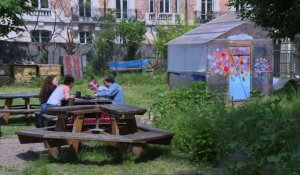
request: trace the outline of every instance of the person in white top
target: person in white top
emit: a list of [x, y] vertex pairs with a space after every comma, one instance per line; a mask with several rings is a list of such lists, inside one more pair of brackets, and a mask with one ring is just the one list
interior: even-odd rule
[[64, 83], [56, 87], [56, 88], [51, 95], [48, 100], [46, 104], [45, 110], [46, 110], [52, 107], [56, 107], [61, 106], [62, 100], [69, 100], [67, 99], [76, 97], [74, 95], [70, 95], [70, 90], [74, 85], [74, 77], [70, 75], [66, 75], [64, 79]]

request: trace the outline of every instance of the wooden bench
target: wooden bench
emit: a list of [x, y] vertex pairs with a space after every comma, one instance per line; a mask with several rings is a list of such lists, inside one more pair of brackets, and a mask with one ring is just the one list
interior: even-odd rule
[[109, 69], [110, 71], [114, 71], [115, 75], [119, 74], [118, 73], [118, 71], [130, 71], [137, 70], [142, 72], [149, 71], [153, 71], [153, 68], [152, 68], [150, 63], [148, 59], [142, 59], [140, 60], [123, 61], [119, 61], [113, 62], [108, 63]]
[[66, 145], [68, 145], [70, 140], [77, 140], [82, 142], [85, 141], [101, 141], [116, 147], [117, 148], [123, 148], [119, 150], [124, 150], [123, 147], [129, 148], [133, 145], [150, 143], [148, 144], [158, 144], [169, 145], [174, 135], [173, 133], [160, 129], [151, 127], [143, 124], [138, 124], [140, 131], [132, 134], [124, 135], [99, 134], [84, 133], [68, 132], [63, 132], [53, 131], [54, 127], [42, 128], [38, 128], [25, 131], [20, 131], [16, 132], [19, 138], [21, 144], [32, 143], [41, 143], [46, 141], [48, 148]]
[[[134, 133], [135, 134], [121, 135], [97, 134], [78, 133], [68, 132], [60, 132], [44, 129], [46, 128], [37, 128], [25, 131], [17, 131], [16, 133], [19, 137], [23, 137], [20, 139], [20, 143], [28, 143], [28, 139], [25, 139], [25, 137], [35, 138], [50, 139], [74, 140], [87, 141], [111, 141], [125, 143], [140, 143], [151, 142], [153, 140], [165, 138], [171, 139], [174, 135], [173, 133], [166, 131], [160, 129], [147, 127], [147, 131]], [[50, 128], [54, 128], [52, 127], [47, 127]]]

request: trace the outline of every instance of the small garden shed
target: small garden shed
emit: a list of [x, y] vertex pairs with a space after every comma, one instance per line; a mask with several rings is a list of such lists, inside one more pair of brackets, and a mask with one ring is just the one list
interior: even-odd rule
[[171, 88], [178, 86], [189, 84], [193, 81], [207, 81], [209, 90], [221, 92], [227, 95], [230, 100], [244, 100], [250, 98], [250, 91], [260, 91], [268, 95], [272, 90], [272, 58], [273, 44], [272, 39], [268, 37], [267, 32], [256, 26], [253, 22], [247, 21], [237, 18], [236, 13], [231, 13], [222, 16], [195, 29], [173, 40], [168, 43], [168, 83]]

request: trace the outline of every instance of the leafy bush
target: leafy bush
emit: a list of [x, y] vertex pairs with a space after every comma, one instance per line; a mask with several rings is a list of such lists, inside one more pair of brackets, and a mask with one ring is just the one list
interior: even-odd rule
[[232, 109], [227, 115], [222, 128], [226, 128], [226, 132], [228, 137], [228, 152], [227, 157], [225, 160], [232, 174], [293, 174], [300, 172], [299, 164], [300, 160], [300, 98], [300, 94], [294, 94], [293, 99], [276, 96], [263, 98], [257, 98], [235, 109]]
[[221, 142], [218, 141], [221, 130], [217, 125], [218, 125], [224, 112], [226, 111], [226, 106], [224, 100], [221, 96], [206, 91], [206, 84], [202, 82], [196, 82], [191, 85], [191, 87], [183, 88], [167, 92], [161, 95], [158, 101], [153, 105], [153, 109], [157, 117], [155, 121], [155, 125], [161, 128], [164, 128], [174, 132], [176, 134], [173, 140], [173, 145], [176, 150], [189, 155], [193, 161], [216, 161]]

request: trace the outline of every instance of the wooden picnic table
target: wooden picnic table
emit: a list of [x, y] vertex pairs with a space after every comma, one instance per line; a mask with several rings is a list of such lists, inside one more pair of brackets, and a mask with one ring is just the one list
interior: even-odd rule
[[[58, 119], [55, 126], [55, 131], [61, 131], [66, 132], [66, 121], [68, 116], [72, 115], [74, 119], [74, 122], [72, 130], [73, 133], [79, 133], [83, 131], [84, 123], [84, 115], [89, 114], [94, 114], [98, 115], [101, 113], [105, 113], [110, 114], [111, 118], [111, 129], [110, 133], [102, 131], [102, 133], [115, 135], [120, 135], [119, 121], [122, 117], [122, 121], [125, 122], [126, 127], [127, 125], [127, 130], [123, 135], [134, 133], [138, 131], [136, 122], [135, 115], [140, 115], [144, 114], [147, 110], [142, 108], [126, 105], [119, 105], [106, 104], [102, 105], [78, 105], [74, 106], [56, 107], [48, 109], [46, 113], [53, 115], [58, 115]], [[80, 143], [79, 141], [72, 141], [69, 148], [77, 153]], [[124, 145], [121, 145], [116, 142], [110, 142], [109, 144], [121, 150], [123, 149]], [[56, 155], [58, 151], [56, 148], [52, 148], [52, 150], [49, 150], [51, 154]]]
[[112, 100], [104, 98], [93, 98], [89, 99], [81, 98], [75, 98], [74, 101], [74, 105], [90, 105], [105, 104], [111, 104], [112, 102]]
[[[9, 116], [13, 114], [26, 114], [24, 115], [28, 116], [28, 114], [33, 113], [39, 110], [40, 109], [34, 109], [31, 107], [35, 106], [39, 106], [37, 105], [31, 105], [30, 103], [30, 99], [33, 98], [38, 98], [40, 94], [36, 93], [31, 93], [25, 92], [23, 93], [16, 93], [0, 94], [0, 100], [5, 100], [5, 102], [2, 110], [0, 111], [3, 124], [7, 124], [8, 122]], [[14, 98], [15, 99], [24, 99], [25, 103], [24, 105], [13, 105]]]
[[[143, 145], [148, 143], [169, 145], [174, 135], [173, 133], [156, 128], [154, 128], [144, 125], [137, 124], [135, 115], [143, 115], [147, 110], [139, 107], [126, 105], [104, 104], [100, 105], [82, 105], [58, 107], [47, 109], [46, 112], [52, 115], [58, 115], [58, 119], [54, 127], [32, 129], [27, 131], [20, 131], [16, 132], [19, 138], [21, 144], [32, 143], [39, 143], [43, 142], [46, 148], [48, 148], [50, 154], [55, 157], [59, 154], [60, 147], [64, 145], [69, 145], [69, 151], [76, 153], [80, 147], [81, 142], [94, 140], [103, 142], [114, 147], [120, 151], [132, 152], [138, 156], [143, 150]], [[86, 114], [99, 114], [101, 113], [106, 113], [110, 115], [111, 119], [110, 127], [103, 130], [98, 133], [91, 132], [88, 127], [89, 126], [84, 125], [84, 118]], [[75, 119], [73, 124], [67, 124], [66, 120], [71, 116]]]

